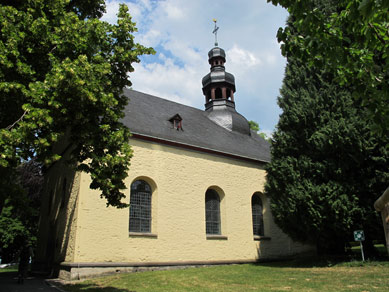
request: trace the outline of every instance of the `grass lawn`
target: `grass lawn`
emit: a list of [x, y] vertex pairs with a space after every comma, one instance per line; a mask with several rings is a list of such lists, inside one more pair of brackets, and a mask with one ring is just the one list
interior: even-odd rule
[[[380, 255], [384, 255], [387, 254], [386, 246], [383, 244], [376, 244], [375, 247], [378, 252]], [[351, 247], [352, 252], [356, 255], [361, 255], [361, 249], [359, 244]]]
[[18, 270], [18, 265], [12, 265], [4, 268], [0, 268], [0, 273], [2, 273], [17, 272]]
[[158, 271], [116, 275], [98, 278], [75, 284], [63, 286], [64, 290], [72, 292], [82, 291], [87, 292], [130, 292], [186, 291], [246, 291], [332, 291], [385, 292], [389, 291], [389, 262], [353, 262], [333, 263], [326, 261], [319, 261], [312, 263], [291, 261], [271, 263], [222, 266], [198, 268], [193, 268], [182, 270]]

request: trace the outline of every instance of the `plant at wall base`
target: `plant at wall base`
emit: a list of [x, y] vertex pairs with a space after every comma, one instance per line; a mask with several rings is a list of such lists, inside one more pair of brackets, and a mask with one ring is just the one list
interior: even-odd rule
[[[144, 47], [134, 42], [133, 33], [136, 29], [125, 5], [120, 5], [117, 24], [112, 25], [99, 19], [106, 8], [103, 0], [80, 1], [76, 0], [56, 0], [50, 1], [38, 0], [36, 1], [3, 1], [0, 5], [0, 104], [0, 173], [9, 173], [24, 160], [34, 157], [47, 166], [62, 158], [61, 154], [53, 150], [58, 143], [68, 144], [73, 162], [78, 162], [78, 169], [90, 173], [92, 179], [91, 188], [100, 190], [108, 205], [119, 207], [127, 206], [120, 201], [124, 196], [121, 190], [125, 188], [123, 181], [127, 174], [132, 154], [129, 144], [130, 131], [120, 122], [127, 100], [122, 94], [123, 87], [132, 85], [127, 74], [134, 70], [132, 63], [139, 62], [138, 55], [153, 53], [153, 49]], [[0, 206], [10, 195], [9, 190], [0, 191]], [[6, 177], [1, 176], [0, 185], [7, 185]]]
[[267, 0], [275, 5], [279, 4], [287, 9], [293, 17], [293, 32], [290, 26], [279, 29], [277, 36], [284, 56], [295, 56], [315, 67], [326, 68], [326, 72], [332, 72], [337, 82], [342, 85], [347, 84], [352, 90], [353, 96], [361, 101], [362, 106], [368, 109], [368, 118], [372, 120], [371, 127], [378, 135], [388, 135], [389, 129], [389, 0], [337, 0], [333, 2], [337, 9], [320, 9], [320, 1], [314, 0], [297, 1], [293, 0]]

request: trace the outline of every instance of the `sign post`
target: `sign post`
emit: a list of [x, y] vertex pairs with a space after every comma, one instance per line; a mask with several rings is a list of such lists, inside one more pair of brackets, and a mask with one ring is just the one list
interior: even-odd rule
[[360, 247], [362, 256], [362, 260], [365, 261], [364, 256], [362, 241], [366, 240], [365, 239], [364, 232], [363, 230], [358, 230], [354, 231], [354, 239], [355, 241], [359, 241], [360, 243]]

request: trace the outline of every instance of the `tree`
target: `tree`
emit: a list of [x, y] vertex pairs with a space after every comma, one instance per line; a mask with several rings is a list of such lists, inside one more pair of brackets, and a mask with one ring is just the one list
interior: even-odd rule
[[[134, 42], [133, 33], [136, 29], [125, 5], [120, 6], [117, 24], [112, 25], [99, 19], [105, 9], [103, 0], [38, 0], [34, 1], [2, 1], [0, 7], [0, 174], [8, 174], [23, 161], [33, 157], [47, 166], [60, 159], [63, 153], [54, 150], [59, 143], [65, 144], [71, 153], [70, 161], [77, 165], [77, 169], [90, 173], [92, 179], [91, 188], [100, 190], [108, 205], [119, 207], [127, 206], [120, 201], [124, 196], [121, 190], [125, 188], [123, 181], [127, 174], [132, 154], [129, 144], [130, 131], [120, 122], [127, 99], [122, 94], [123, 87], [132, 85], [127, 74], [133, 71], [132, 62], [139, 62], [138, 55], [153, 53], [152, 48], [146, 48]], [[0, 205], [9, 197], [12, 190], [0, 189]], [[0, 176], [0, 185], [7, 185], [7, 176]]]
[[267, 136], [267, 134], [261, 131], [261, 130], [258, 123], [252, 120], [250, 120], [249, 123], [250, 129], [257, 133], [258, 135], [264, 139], [269, 142], [271, 141], [271, 138]]
[[4, 205], [0, 213], [0, 245], [2, 248], [2, 258], [4, 262], [10, 262], [14, 260], [24, 243], [28, 242], [29, 245], [34, 246], [36, 242], [37, 236], [41, 198], [41, 193], [43, 182], [43, 177], [41, 169], [41, 165], [34, 160], [30, 160], [21, 164], [12, 174], [12, 181], [9, 182], [15, 189], [12, 196], [10, 196], [5, 200]]
[[389, 175], [387, 166], [389, 162], [389, 154], [385, 146], [389, 141], [388, 136], [380, 137], [373, 135], [369, 127], [370, 123], [366, 115], [366, 110], [359, 102], [352, 98], [349, 88], [334, 83], [332, 74], [320, 69], [308, 68], [304, 62], [295, 58], [289, 57], [278, 103], [283, 111], [273, 137], [271, 152], [272, 159], [267, 168], [267, 183], [264, 189], [271, 199], [271, 208], [276, 222], [284, 232], [290, 235], [294, 240], [305, 241], [316, 244], [320, 253], [344, 253], [345, 244], [352, 240], [352, 230], [365, 229], [367, 244], [373, 240], [382, 237], [377, 213], [373, 207], [376, 196], [385, 190]]
[[289, 26], [279, 29], [277, 36], [284, 56], [296, 56], [316, 67], [322, 67], [332, 72], [339, 83], [352, 87], [353, 95], [362, 101], [362, 105], [368, 109], [369, 119], [373, 120], [372, 127], [377, 134], [387, 135], [389, 131], [389, 0], [342, 0], [332, 1], [336, 8], [329, 14], [317, 5], [318, 0], [306, 0], [302, 1], [288, 0], [267, 0], [275, 5], [279, 4], [287, 9], [294, 19], [294, 31], [292, 32]]

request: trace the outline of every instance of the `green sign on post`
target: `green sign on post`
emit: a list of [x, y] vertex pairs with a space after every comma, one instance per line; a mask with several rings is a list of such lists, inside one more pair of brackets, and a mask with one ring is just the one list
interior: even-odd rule
[[360, 243], [361, 252], [362, 256], [362, 260], [364, 261], [364, 255], [362, 241], [366, 240], [365, 239], [364, 232], [363, 230], [358, 230], [354, 231], [354, 239], [355, 241], [359, 241]]
[[364, 231], [362, 230], [356, 230], [358, 231], [354, 231], [354, 240], [357, 241], [363, 241], [365, 240]]

